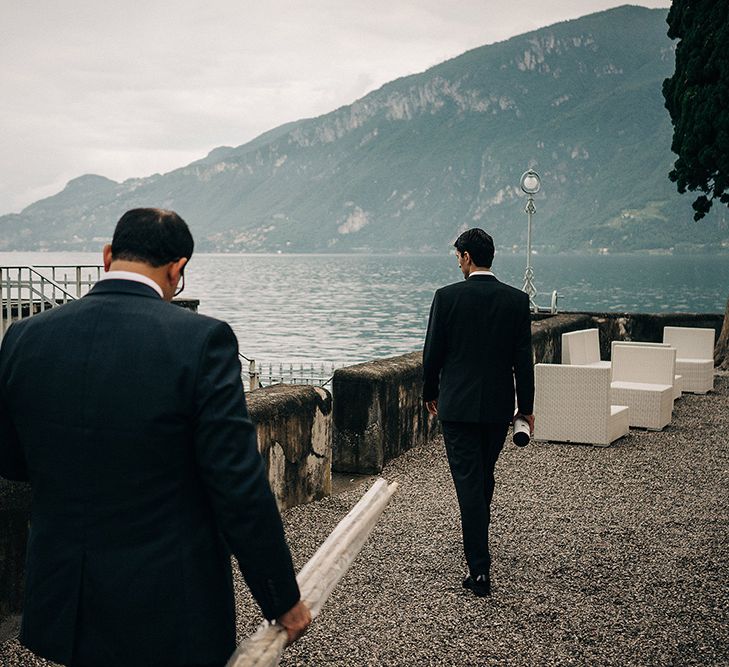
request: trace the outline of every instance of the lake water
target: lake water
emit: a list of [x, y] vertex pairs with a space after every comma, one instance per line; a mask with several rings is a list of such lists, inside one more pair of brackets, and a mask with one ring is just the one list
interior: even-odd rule
[[[438, 287], [462, 279], [454, 256], [336, 255], [229, 255], [195, 254], [187, 272], [185, 296], [200, 299], [200, 312], [227, 320], [236, 332], [242, 353], [261, 362], [288, 363], [328, 362], [340, 366], [421, 349], [433, 292]], [[533, 258], [539, 305], [547, 306], [552, 289], [559, 291], [559, 310], [651, 312], [723, 312], [729, 292], [729, 256], [539, 256]], [[86, 253], [0, 253], [0, 265], [35, 264], [97, 264], [101, 255]], [[493, 268], [500, 280], [520, 287], [523, 279], [524, 257], [511, 255], [497, 255]]]

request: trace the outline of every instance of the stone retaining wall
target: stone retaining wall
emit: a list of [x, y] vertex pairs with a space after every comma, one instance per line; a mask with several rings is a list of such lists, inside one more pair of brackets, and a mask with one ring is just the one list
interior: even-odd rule
[[258, 446], [266, 464], [270, 484], [280, 508], [285, 509], [330, 495], [331, 491], [332, 447], [332, 397], [326, 390], [309, 386], [277, 385], [247, 393], [247, 400], [250, 416], [257, 426]]
[[418, 352], [387, 359], [378, 360], [336, 370], [333, 377], [334, 415], [333, 467], [336, 472], [377, 473], [382, 470], [384, 462], [429, 439], [436, 428], [436, 420], [430, 418], [424, 410], [422, 402], [422, 354]]

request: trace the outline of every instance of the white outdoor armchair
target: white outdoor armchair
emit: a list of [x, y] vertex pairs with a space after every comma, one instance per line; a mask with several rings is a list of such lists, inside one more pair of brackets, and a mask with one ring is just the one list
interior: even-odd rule
[[581, 365], [539, 364], [535, 365], [535, 439], [553, 441], [590, 444], [606, 446], [629, 433], [628, 408], [624, 405], [610, 405], [610, 368]]
[[561, 335], [562, 351], [562, 364], [575, 365], [586, 365], [610, 368], [610, 362], [601, 360], [600, 355], [599, 332], [597, 328], [593, 328], [564, 333]]
[[[611, 359], [613, 358], [615, 345], [641, 346], [646, 347], [661, 347], [668, 348], [673, 347], [668, 343], [641, 342], [635, 341], [621, 341], [617, 340], [611, 342]], [[673, 385], [673, 397], [674, 401], [681, 397], [682, 389], [682, 375], [676, 374], [674, 368]]]
[[663, 341], [676, 348], [676, 372], [683, 376], [683, 391], [703, 394], [713, 389], [714, 373], [713, 355], [715, 334], [714, 329], [707, 328], [673, 327], [665, 326], [663, 333]]
[[664, 428], [671, 420], [673, 404], [673, 388], [676, 350], [671, 347], [654, 347], [616, 344], [612, 349], [612, 367], [611, 402], [629, 406], [629, 425], [656, 430]]

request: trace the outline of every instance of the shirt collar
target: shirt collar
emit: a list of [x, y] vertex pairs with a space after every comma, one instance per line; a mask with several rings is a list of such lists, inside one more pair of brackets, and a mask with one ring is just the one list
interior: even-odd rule
[[162, 299], [164, 296], [162, 290], [158, 284], [155, 281], [148, 277], [139, 273], [128, 271], [115, 270], [104, 273], [99, 279], [100, 281], [105, 280], [117, 279], [118, 280], [125, 280], [137, 282], [144, 284], [154, 289]]
[[492, 271], [488, 270], [482, 270], [484, 271], [478, 270], [480, 271], [474, 271], [469, 274], [469, 278], [473, 276], [484, 275], [495, 276], [495, 275]]

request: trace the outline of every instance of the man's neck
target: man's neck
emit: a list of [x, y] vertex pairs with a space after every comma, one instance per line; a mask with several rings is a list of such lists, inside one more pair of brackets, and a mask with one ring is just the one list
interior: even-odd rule
[[153, 267], [147, 263], [125, 260], [113, 260], [108, 267], [108, 272], [115, 271], [119, 271], [135, 273], [145, 277], [151, 280], [158, 285], [164, 296], [164, 267]]
[[154, 290], [160, 297], [164, 299], [164, 293], [157, 283], [146, 275], [140, 273], [128, 271], [115, 270], [111, 271], [111, 270], [104, 273], [99, 279], [99, 281], [114, 280], [134, 281], [148, 286]]
[[137, 273], [144, 275], [154, 280], [159, 270], [152, 266], [143, 262], [130, 261], [126, 260], [113, 260], [108, 269], [110, 271], [123, 271]]

